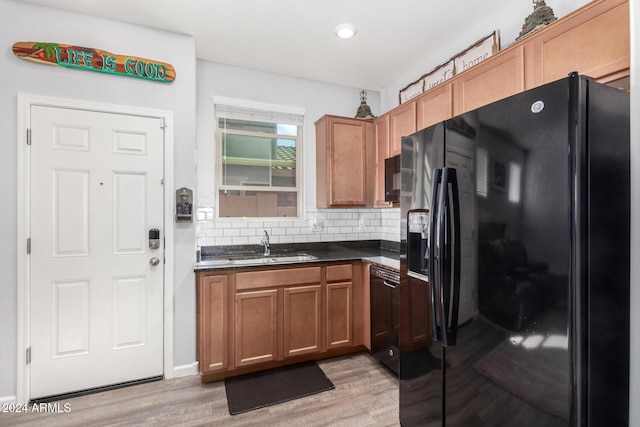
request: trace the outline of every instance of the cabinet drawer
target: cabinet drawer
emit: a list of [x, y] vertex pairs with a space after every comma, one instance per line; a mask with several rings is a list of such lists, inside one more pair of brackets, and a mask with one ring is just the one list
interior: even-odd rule
[[314, 267], [296, 268], [287, 269], [267, 270], [249, 271], [236, 274], [236, 290], [240, 290], [291, 285], [310, 283], [319, 283], [321, 280], [321, 267], [315, 265]]
[[352, 277], [352, 264], [345, 264], [343, 265], [333, 265], [327, 266], [326, 273], [326, 278], [327, 282], [342, 281], [351, 281]]

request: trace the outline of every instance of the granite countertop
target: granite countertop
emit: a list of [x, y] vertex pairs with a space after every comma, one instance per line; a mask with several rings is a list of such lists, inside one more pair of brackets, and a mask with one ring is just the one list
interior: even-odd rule
[[[302, 244], [287, 244], [271, 245], [271, 257], [262, 257], [262, 251], [255, 245], [247, 247], [239, 246], [202, 247], [200, 261], [195, 263], [194, 270], [198, 271], [255, 267], [263, 267], [296, 264], [302, 264], [360, 260], [380, 265], [397, 270], [400, 268], [399, 251], [399, 244], [395, 242], [377, 241], [359, 241], [355, 242], [341, 242]], [[311, 259], [300, 255], [306, 255], [314, 257]], [[240, 259], [241, 261], [232, 261], [232, 259]]]

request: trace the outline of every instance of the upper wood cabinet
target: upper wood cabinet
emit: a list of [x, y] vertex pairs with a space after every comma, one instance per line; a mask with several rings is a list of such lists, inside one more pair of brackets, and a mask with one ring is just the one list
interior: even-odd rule
[[375, 150], [374, 145], [374, 131], [373, 122], [336, 116], [325, 115], [316, 122], [316, 202], [318, 208], [339, 207], [366, 207], [372, 205], [373, 193], [373, 175]]
[[524, 47], [520, 46], [499, 53], [495, 56], [459, 75], [455, 82], [455, 93], [454, 116], [466, 112], [523, 91], [525, 87]]
[[550, 26], [530, 40], [533, 50], [532, 62], [533, 68], [533, 85], [536, 86], [565, 77], [571, 72], [576, 71], [604, 82], [628, 75], [630, 66], [630, 42], [629, 5], [628, 1], [615, 0], [597, 1], [583, 12], [569, 16], [559, 25]]
[[401, 141], [402, 137], [415, 133], [418, 128], [416, 124], [417, 114], [417, 104], [414, 102], [407, 102], [399, 107], [375, 119], [374, 123], [375, 131], [375, 145], [376, 149], [375, 162], [373, 174], [373, 207], [390, 207], [393, 205], [385, 201], [385, 159], [401, 154]]
[[[629, 0], [595, 0], [570, 14], [512, 44], [486, 60], [390, 111], [376, 120], [377, 126], [384, 126], [382, 119], [388, 117], [390, 155], [399, 154], [401, 137], [457, 115], [543, 84], [560, 79], [575, 71], [606, 83], [628, 75], [630, 66]], [[379, 132], [377, 138], [378, 145], [382, 144]]]
[[416, 124], [416, 102], [410, 101], [389, 112], [389, 136], [390, 156], [400, 155], [401, 149], [401, 137], [415, 133], [417, 129]]
[[417, 129], [422, 129], [452, 117], [453, 115], [453, 85], [450, 83], [444, 83], [431, 90], [415, 100], [417, 117]]
[[375, 133], [375, 143], [376, 151], [373, 184], [374, 182], [374, 192], [373, 207], [389, 207], [391, 204], [385, 201], [385, 159], [391, 157], [390, 151], [389, 132], [389, 113], [375, 119], [374, 123]]

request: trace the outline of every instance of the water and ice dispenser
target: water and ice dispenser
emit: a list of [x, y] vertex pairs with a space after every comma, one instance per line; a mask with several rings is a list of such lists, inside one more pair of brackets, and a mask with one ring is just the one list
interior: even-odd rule
[[407, 215], [407, 263], [408, 275], [426, 281], [428, 280], [428, 260], [429, 255], [428, 251], [429, 219], [429, 209], [415, 209], [409, 211]]

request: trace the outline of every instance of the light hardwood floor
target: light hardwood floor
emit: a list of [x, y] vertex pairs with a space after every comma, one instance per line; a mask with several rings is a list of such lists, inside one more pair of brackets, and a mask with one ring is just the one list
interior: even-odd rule
[[128, 426], [132, 425], [149, 426], [255, 426], [399, 426], [398, 409], [398, 379], [366, 352], [317, 362], [335, 386], [333, 390], [230, 417], [227, 406], [224, 381], [201, 385], [198, 375], [150, 383], [56, 402], [62, 412], [66, 403], [71, 410], [66, 413], [0, 413], [0, 426]]

